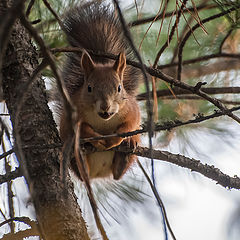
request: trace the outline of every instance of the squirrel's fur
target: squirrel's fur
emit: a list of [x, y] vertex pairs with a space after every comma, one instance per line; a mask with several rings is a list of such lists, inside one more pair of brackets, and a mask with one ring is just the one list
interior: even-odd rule
[[[77, 109], [78, 121], [81, 122], [81, 137], [84, 138], [133, 131], [140, 127], [140, 112], [135, 97], [136, 92], [141, 76], [140, 71], [131, 66], [126, 66], [126, 58], [133, 59], [132, 52], [123, 34], [121, 23], [111, 6], [96, 1], [77, 6], [66, 13], [64, 24], [67, 37], [71, 46], [83, 48], [83, 53], [73, 53], [69, 54], [65, 65], [63, 69], [62, 74], [67, 90], [72, 101]], [[134, 136], [127, 139], [116, 137], [91, 142], [92, 145], [97, 148], [98, 152], [86, 155], [88, 170], [90, 178], [105, 177], [113, 174], [114, 179], [119, 179], [125, 172], [137, 156], [113, 151], [104, 151], [114, 147], [124, 142], [132, 146], [136, 146], [139, 142], [139, 136]], [[66, 115], [66, 112], [63, 107], [60, 110], [60, 135], [64, 143], [71, 132], [71, 126]], [[119, 55], [118, 60], [111, 60], [107, 58], [93, 56], [92, 52]], [[76, 167], [76, 163], [74, 159], [71, 163], [73, 170], [80, 176]]]
[[[134, 59], [132, 51], [123, 33], [122, 26], [118, 18], [111, 5], [108, 5], [95, 1], [93, 2], [89, 2], [75, 7], [66, 12], [64, 23], [66, 36], [71, 46], [83, 48], [87, 51], [90, 50], [96, 53], [109, 53], [117, 55], [121, 52], [125, 52], [127, 59]], [[72, 53], [68, 55], [68, 59], [64, 67], [63, 76], [64, 80], [70, 95], [74, 93], [75, 90], [82, 86], [83, 82], [82, 70], [80, 64], [81, 54]], [[138, 69], [128, 65], [124, 73], [124, 79], [123, 84], [126, 91], [131, 95], [135, 95], [138, 87], [142, 77], [141, 71]], [[92, 59], [95, 63], [100, 63], [105, 64], [114, 61], [109, 59], [101, 57], [95, 57], [89, 52]]]

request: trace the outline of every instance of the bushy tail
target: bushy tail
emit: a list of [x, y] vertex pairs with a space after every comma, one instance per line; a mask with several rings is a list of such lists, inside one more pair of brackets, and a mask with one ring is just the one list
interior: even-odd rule
[[111, 53], [116, 55], [120, 53], [118, 52], [125, 51], [126, 56], [131, 55], [131, 51], [122, 32], [122, 27], [116, 14], [111, 6], [96, 1], [87, 3], [78, 6], [68, 12], [65, 19], [64, 24], [67, 32], [68, 40], [72, 46], [81, 47], [87, 50], [90, 50], [98, 52]]
[[[67, 12], [65, 16], [64, 24], [67, 37], [70, 44], [75, 47], [80, 47], [86, 50], [90, 50], [94, 52], [109, 53], [117, 55], [121, 52], [125, 52], [127, 59], [133, 59], [132, 51], [123, 33], [121, 24], [116, 13], [111, 5], [95, 1], [91, 1], [77, 6]], [[71, 94], [75, 88], [80, 88], [83, 80], [78, 78], [81, 72], [80, 65], [80, 54], [69, 54], [69, 58], [63, 72], [63, 76]], [[134, 95], [135, 91], [139, 84], [140, 75], [140, 71], [130, 66], [128, 66], [125, 71], [124, 78], [124, 86], [126, 90], [130, 95]], [[95, 63], [103, 63], [112, 62], [109, 59], [101, 57], [96, 57], [90, 54]], [[80, 79], [77, 84], [76, 79]]]

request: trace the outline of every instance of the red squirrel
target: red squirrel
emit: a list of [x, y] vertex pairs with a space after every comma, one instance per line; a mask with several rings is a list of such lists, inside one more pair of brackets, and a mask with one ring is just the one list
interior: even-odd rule
[[[132, 51], [123, 33], [121, 24], [112, 7], [108, 5], [94, 1], [77, 6], [67, 12], [64, 23], [66, 35], [71, 46], [84, 48], [83, 53], [72, 53], [68, 54], [66, 63], [63, 69], [62, 74], [66, 87], [71, 99], [77, 110], [77, 118], [81, 123], [80, 138], [86, 138], [118, 133], [122, 133], [136, 130], [140, 128], [140, 111], [135, 97], [137, 88], [142, 77], [140, 71], [132, 66], [126, 65], [126, 57], [133, 60]], [[136, 147], [141, 139], [136, 135], [128, 138], [114, 137], [90, 142], [98, 151], [85, 156], [87, 163], [89, 178], [108, 177], [112, 175], [115, 180], [120, 179], [136, 158], [136, 155], [118, 152], [110, 149], [121, 144], [123, 142], [132, 146]], [[60, 136], [63, 142], [67, 139], [71, 131], [71, 126], [66, 117], [66, 112], [62, 107], [60, 110]], [[93, 55], [93, 53], [107, 53], [118, 55], [118, 60], [113, 60]], [[81, 178], [76, 166], [74, 158], [71, 162], [71, 166], [75, 173]]]

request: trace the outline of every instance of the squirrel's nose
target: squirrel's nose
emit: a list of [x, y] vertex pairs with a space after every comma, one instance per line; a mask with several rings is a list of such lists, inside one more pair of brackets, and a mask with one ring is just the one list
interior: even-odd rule
[[104, 112], [108, 112], [110, 108], [110, 107], [111, 106], [106, 103], [101, 103], [100, 105], [100, 109]]

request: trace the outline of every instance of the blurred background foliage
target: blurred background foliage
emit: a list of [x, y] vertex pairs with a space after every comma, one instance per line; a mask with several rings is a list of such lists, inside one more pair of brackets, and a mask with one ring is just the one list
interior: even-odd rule
[[[158, 52], [163, 45], [168, 40], [171, 29], [176, 19], [176, 14], [171, 14], [182, 5], [183, 0], [170, 1], [158, 0], [141, 0], [137, 1], [121, 1], [123, 12], [129, 24], [133, 39], [147, 65], [153, 65]], [[239, 53], [240, 47], [239, 40], [240, 12], [239, 8], [231, 13], [208, 22], [204, 26], [207, 33], [200, 26], [187, 41], [183, 53], [183, 60], [188, 60], [221, 52], [235, 54]], [[168, 148], [172, 142], [178, 142], [180, 153], [186, 153], [190, 150], [195, 152], [197, 156], [207, 154], [198, 147], [199, 142], [195, 139], [200, 139], [204, 136], [231, 145], [233, 140], [239, 137], [234, 128], [230, 127], [232, 123], [231, 119], [224, 117], [204, 121], [200, 124], [188, 125], [171, 130], [157, 133], [153, 143], [155, 148]], [[141, 176], [136, 173], [133, 180], [130, 173], [123, 180], [117, 183], [101, 183], [97, 182], [94, 186], [95, 194], [102, 212], [107, 212], [114, 219], [126, 215], [121, 211], [127, 212], [129, 207], [133, 207], [132, 203], [138, 203], [147, 206], [149, 203], [148, 192]], [[230, 64], [231, 58], [215, 58], [183, 66], [182, 81], [194, 86], [200, 81], [208, 83], [203, 87], [216, 87], [221, 88], [238, 86], [240, 82], [239, 71], [240, 64]], [[172, 95], [157, 98], [157, 107], [155, 112], [156, 122], [161, 123], [178, 119], [184, 121], [195, 118], [199, 113], [204, 115], [214, 113], [215, 106], [205, 100], [193, 99], [191, 94], [179, 96], [174, 94], [174, 88], [160, 79], [156, 79], [156, 90], [171, 89]], [[197, 12], [183, 12], [173, 38], [161, 56], [158, 62], [158, 67], [178, 61], [177, 51], [180, 40], [197, 22], [198, 16], [202, 20], [233, 7], [239, 7], [240, 1], [218, 0], [189, 0], [183, 9], [206, 6]], [[34, 25], [49, 48], [59, 48], [69, 46], [59, 25], [41, 0], [36, 0], [29, 16], [29, 20], [39, 22]], [[47, 0], [62, 20], [65, 11], [81, 1], [75, 0]], [[225, 101], [229, 101], [228, 108], [240, 103], [239, 94], [217, 94], [216, 97]], [[158, 12], [163, 12], [165, 3], [168, 3], [165, 11], [169, 16], [154, 22], [150, 21], [144, 24], [133, 25], [139, 20], [151, 17], [155, 17]], [[235, 229], [240, 229], [240, 212], [238, 209], [233, 218]], [[176, 69], [172, 67], [166, 67], [161, 69], [166, 73], [176, 78]], [[61, 69], [65, 56], [63, 52], [56, 55], [56, 62]], [[42, 73], [46, 80], [54, 78], [50, 68], [46, 68]], [[143, 114], [143, 123], [145, 120], [145, 104], [142, 100], [140, 104]], [[143, 84], [139, 87], [140, 93], [145, 92], [145, 88]], [[80, 199], [87, 196], [82, 192], [78, 192]], [[226, 61], [230, 62], [223, 70], [221, 66]], [[112, 209], [112, 201], [120, 206]], [[224, 40], [224, 43], [220, 52], [220, 47]], [[203, 70], [208, 67], [208, 71]], [[83, 188], [78, 186], [78, 190]]]
[[[122, 1], [123, 11], [128, 22], [130, 23], [132, 35], [136, 45], [139, 49], [146, 65], [153, 65], [158, 51], [168, 39], [172, 27], [175, 22], [176, 16], [175, 11], [180, 9], [182, 1], [139, 0], [141, 1]], [[228, 32], [232, 31], [224, 42], [222, 49], [223, 53], [237, 53], [239, 50], [239, 9], [222, 17], [217, 18], [204, 24], [204, 32], [203, 27], [199, 27], [187, 41], [183, 53], [183, 60], [188, 60], [207, 55], [218, 53], [221, 44]], [[179, 43], [182, 37], [197, 23], [198, 19], [202, 20], [208, 17], [235, 6], [239, 6], [239, 1], [221, 1], [195, 0], [186, 2], [188, 3], [182, 9], [191, 8], [195, 9], [191, 12], [183, 11], [177, 29], [170, 43], [161, 56], [158, 62], [158, 67], [170, 63], [177, 62], [177, 51]], [[234, 67], [229, 66], [227, 70], [222, 71], [222, 69], [216, 66], [224, 60], [223, 58], [216, 58], [205, 61], [200, 61], [196, 63], [188, 65], [184, 65], [182, 76], [184, 82], [194, 86], [198, 81], [207, 82], [206, 87], [222, 87], [237, 86], [239, 82], [238, 76], [239, 70]], [[161, 123], [178, 119], [181, 120], [188, 120], [199, 114], [211, 114], [216, 107], [204, 100], [200, 99], [189, 99], [193, 95], [183, 96], [176, 96], [173, 89], [173, 94], [167, 97], [158, 98], [157, 104], [156, 121]], [[36, 0], [34, 7], [31, 11], [30, 17], [31, 21], [42, 20], [35, 26], [50, 48], [59, 48], [64, 46], [68, 46], [66, 39], [57, 22], [41, 0]], [[160, 141], [164, 146], [171, 140], [171, 136], [179, 137], [186, 144], [190, 144], [189, 139], [182, 136], [187, 136], [186, 132], [201, 128], [203, 132], [209, 129], [214, 134], [218, 132], [222, 133], [230, 130], [218, 126], [219, 119], [214, 119], [202, 123], [175, 129], [170, 132], [163, 132], [157, 134]], [[49, 0], [49, 3], [62, 19], [64, 11], [80, 1], [68, 0], [63, 1], [53, 0]], [[152, 24], [152, 21], [135, 26], [132, 24], [137, 20], [156, 16], [158, 13], [163, 12], [167, 1], [167, 5], [165, 11], [167, 17], [159, 19]], [[231, 103], [238, 103], [240, 100], [237, 94], [219, 94], [215, 95], [220, 99], [227, 100]], [[158, 78], [156, 81], [156, 90], [168, 89], [173, 87]], [[171, 76], [176, 77], [176, 68], [164, 68], [163, 71]], [[61, 68], [65, 54], [58, 54], [56, 56], [57, 63]], [[43, 73], [45, 77], [52, 77], [51, 71], [47, 68]], [[210, 71], [203, 71], [204, 66], [213, 67]], [[197, 12], [195, 8], [199, 6], [206, 6]], [[140, 93], [145, 91], [144, 84], [140, 88]], [[223, 117], [221, 121], [229, 121], [229, 119]], [[141, 104], [144, 112], [145, 105]], [[230, 107], [234, 104], [227, 104]]]

